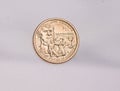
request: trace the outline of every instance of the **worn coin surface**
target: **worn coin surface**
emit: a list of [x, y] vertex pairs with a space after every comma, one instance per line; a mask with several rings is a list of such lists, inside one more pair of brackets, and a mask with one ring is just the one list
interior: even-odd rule
[[74, 26], [69, 22], [63, 19], [55, 18], [51, 18], [53, 19], [49, 19], [45, 20], [39, 24], [35, 31], [33, 35], [33, 45], [35, 50], [39, 57], [48, 62], [53, 63], [62, 63], [66, 62], [72, 58], [76, 53], [78, 48], [79, 43], [79, 39], [78, 34]]

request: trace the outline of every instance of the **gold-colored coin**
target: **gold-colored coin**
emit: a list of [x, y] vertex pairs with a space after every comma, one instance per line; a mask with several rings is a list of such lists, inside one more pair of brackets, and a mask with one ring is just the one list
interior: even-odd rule
[[61, 63], [65, 62], [69, 60], [76, 54], [78, 47], [79, 43], [79, 39], [78, 34], [76, 30], [72, 24], [67, 21], [63, 19], [51, 18], [53, 19], [48, 19], [40, 23], [36, 29], [33, 36], [33, 45], [35, 50], [39, 57], [48, 62], [53, 63]]

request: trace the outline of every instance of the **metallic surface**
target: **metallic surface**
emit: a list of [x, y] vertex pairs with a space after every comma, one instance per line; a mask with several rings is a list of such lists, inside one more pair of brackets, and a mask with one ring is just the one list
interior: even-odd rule
[[48, 19], [39, 24], [35, 31], [33, 35], [33, 45], [35, 50], [39, 57], [48, 62], [53, 63], [62, 63], [67, 61], [71, 59], [75, 54], [78, 48], [79, 43], [79, 39], [78, 34], [76, 30], [72, 24], [71, 24], [67, 21], [63, 19], [51, 18], [53, 19]]

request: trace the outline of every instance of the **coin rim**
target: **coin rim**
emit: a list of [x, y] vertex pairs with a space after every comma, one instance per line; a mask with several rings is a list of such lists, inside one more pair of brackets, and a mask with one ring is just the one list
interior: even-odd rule
[[[43, 60], [49, 63], [56, 64], [61, 64], [69, 61], [75, 56], [77, 52], [79, 47], [80, 47], [80, 37], [77, 30], [73, 24], [65, 19], [61, 18], [49, 18], [44, 20], [40, 23], [39, 23], [35, 30], [34, 30], [32, 38], [32, 44], [35, 51], [38, 56]], [[51, 62], [45, 59], [39, 55], [39, 52], [38, 54], [36, 47], [35, 49], [35, 44], [34, 40], [35, 34], [37, 30], [41, 24], [46, 22], [51, 20], [58, 20], [62, 21], [66, 23], [70, 26], [71, 26], [75, 33], [77, 41], [77, 44], [73, 54], [69, 57], [67, 58], [68, 59], [62, 62], [54, 63], [56, 62]]]

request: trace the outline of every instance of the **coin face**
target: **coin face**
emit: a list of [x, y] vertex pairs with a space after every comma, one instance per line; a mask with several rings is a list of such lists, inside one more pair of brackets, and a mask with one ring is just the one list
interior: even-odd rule
[[55, 18], [51, 19], [48, 19], [40, 23], [36, 29], [33, 35], [33, 45], [35, 50], [39, 57], [48, 62], [53, 63], [61, 63], [66, 62], [72, 58], [76, 53], [78, 48], [79, 40], [78, 34], [76, 30], [72, 24], [67, 21], [63, 19], [60, 19]]

